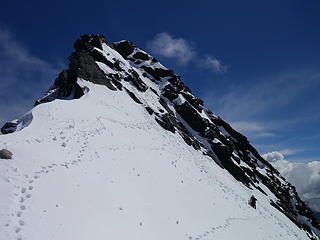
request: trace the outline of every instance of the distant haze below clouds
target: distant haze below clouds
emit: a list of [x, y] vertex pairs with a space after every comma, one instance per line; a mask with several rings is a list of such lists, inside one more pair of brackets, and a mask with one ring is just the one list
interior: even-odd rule
[[284, 154], [277, 152], [271, 152], [262, 156], [273, 165], [287, 180], [295, 186], [300, 196], [308, 203], [311, 208], [320, 213], [320, 161], [302, 162], [290, 162], [285, 159]]

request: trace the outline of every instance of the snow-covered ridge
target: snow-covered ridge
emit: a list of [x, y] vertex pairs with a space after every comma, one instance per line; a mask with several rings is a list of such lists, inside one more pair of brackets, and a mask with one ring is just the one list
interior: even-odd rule
[[[25, 126], [12, 123], [10, 128], [3, 126], [2, 133], [14, 132], [0, 137], [0, 148], [7, 148], [14, 153], [13, 163], [1, 162], [1, 173], [8, 182], [0, 184], [0, 190], [8, 189], [8, 194], [0, 204], [1, 209], [7, 207], [0, 224], [6, 225], [5, 234], [13, 239], [48, 239], [47, 231], [55, 233], [53, 239], [100, 239], [102, 235], [114, 239], [128, 239], [125, 232], [135, 235], [129, 239], [234, 239], [235, 235], [240, 239], [318, 239], [319, 225], [312, 212], [299, 197], [294, 187], [281, 176], [278, 171], [262, 158], [244, 136], [232, 129], [230, 125], [205, 108], [202, 100], [193, 95], [191, 91], [172, 70], [167, 69], [153, 57], [128, 41], [108, 43], [102, 35], [83, 35], [74, 45], [76, 50], [70, 57], [69, 69], [62, 71], [46, 95], [38, 100], [35, 107], [30, 113], [33, 118], [28, 122], [29, 126], [20, 131]], [[61, 211], [66, 211], [72, 202], [73, 194], [81, 198], [86, 191], [101, 196], [102, 200], [92, 200], [103, 209], [84, 210], [84, 214], [91, 214], [97, 226], [87, 227], [97, 235], [89, 236], [72, 232], [72, 220], [79, 224], [80, 213], [74, 213], [75, 217], [61, 215], [56, 209], [47, 206], [54, 198], [66, 205]], [[66, 187], [71, 192], [64, 197], [52, 195], [42, 203], [38, 202], [41, 193], [48, 193], [44, 186], [52, 184], [57, 193], [62, 182], [54, 183], [60, 178], [74, 184], [85, 185], [79, 191], [68, 183]], [[59, 230], [59, 221], [52, 216], [40, 212], [41, 207], [52, 213], [68, 218], [62, 224], [69, 226]], [[34, 227], [41, 217], [45, 219], [43, 232], [36, 233], [25, 222]], [[257, 211], [247, 207], [247, 199], [253, 194], [258, 200]], [[80, 202], [77, 206], [82, 208], [89, 200], [73, 199]], [[239, 229], [253, 230], [239, 237]], [[114, 228], [103, 231], [104, 221]], [[65, 171], [70, 171], [75, 180], [68, 179]], [[85, 180], [97, 185], [100, 189], [93, 189]], [[31, 195], [33, 187], [39, 189], [35, 196]], [[24, 212], [29, 205], [33, 212]], [[100, 173], [108, 182], [103, 183]], [[111, 214], [106, 220], [103, 214]], [[16, 205], [10, 204], [18, 198]], [[119, 228], [123, 224], [126, 231]]]

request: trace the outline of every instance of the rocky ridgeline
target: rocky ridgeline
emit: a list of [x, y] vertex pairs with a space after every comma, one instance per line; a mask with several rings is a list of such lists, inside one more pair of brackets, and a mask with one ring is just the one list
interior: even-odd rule
[[[287, 182], [273, 166], [261, 157], [254, 147], [250, 144], [246, 137], [236, 131], [226, 122], [204, 107], [203, 101], [194, 95], [191, 91], [172, 70], [166, 69], [156, 59], [140, 49], [128, 40], [110, 44], [100, 33], [95, 35], [82, 35], [80, 40], [75, 41], [74, 46], [75, 50], [69, 58], [69, 68], [61, 72], [52, 86], [44, 96], [35, 102], [35, 106], [56, 99], [71, 99], [80, 98], [86, 91], [77, 84], [77, 78], [81, 78], [97, 84], [103, 85], [113, 91], [125, 91], [135, 103], [140, 104], [155, 120], [159, 125], [168, 131], [179, 134], [188, 145], [210, 157], [218, 164], [225, 169], [237, 180], [249, 188], [255, 188], [267, 195], [261, 187], [262, 183], [277, 197], [277, 201], [270, 200], [270, 204], [284, 214], [300, 228], [305, 230], [313, 240], [312, 228], [320, 230], [320, 225], [309, 208], [299, 197], [294, 186]], [[156, 109], [148, 106], [147, 102], [143, 104], [141, 100], [148, 89], [157, 96], [160, 107]], [[15, 122], [10, 122], [0, 129], [3, 134], [16, 131]], [[104, 52], [104, 44], [118, 53], [119, 57], [108, 58]], [[141, 75], [134, 69], [139, 69], [143, 77], [147, 78], [157, 85], [159, 89], [154, 89], [143, 81]], [[139, 91], [139, 96], [123, 86], [123, 82], [129, 82]], [[98, 63], [102, 63], [112, 70], [108, 74], [100, 68]]]

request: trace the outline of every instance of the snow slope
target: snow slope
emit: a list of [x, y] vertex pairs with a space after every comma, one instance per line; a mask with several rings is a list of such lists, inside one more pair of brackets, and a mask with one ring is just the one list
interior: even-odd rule
[[[1, 239], [79, 239], [235, 239], [307, 239], [306, 234], [300, 230], [283, 215], [275, 209], [271, 209], [264, 196], [257, 191], [250, 191], [235, 180], [209, 158], [185, 144], [181, 138], [162, 129], [143, 108], [134, 104], [129, 96], [83, 81], [90, 90], [87, 95], [77, 100], [67, 101], [59, 100], [38, 106], [32, 111], [34, 119], [28, 128], [13, 134], [1, 136], [1, 146], [10, 149], [14, 154], [14, 159], [1, 162]], [[246, 202], [253, 193], [258, 199], [257, 211], [250, 207]]]
[[[184, 239], [188, 240], [213, 239], [226, 240], [257, 239], [310, 239], [311, 235], [298, 227], [280, 211], [270, 205], [270, 199], [276, 201], [277, 197], [262, 183], [261, 188], [267, 195], [256, 188], [249, 188], [236, 179], [209, 156], [189, 145], [178, 132], [168, 131], [159, 125], [154, 116], [146, 110], [146, 106], [163, 111], [166, 111], [159, 103], [159, 98], [153, 91], [161, 92], [162, 85], [156, 84], [143, 75], [139, 68], [135, 69], [149, 88], [142, 95], [130, 81], [122, 82], [122, 86], [129, 91], [114, 91], [103, 85], [100, 85], [78, 78], [77, 85], [86, 90], [81, 98], [70, 100], [57, 100], [37, 105], [29, 114], [32, 121], [20, 131], [0, 136], [0, 149], [4, 148], [13, 152], [13, 159], [9, 160], [0, 159], [0, 240], [89, 240], [108, 239], [117, 240]], [[247, 202], [252, 194], [257, 198], [257, 209], [250, 207]], [[105, 53], [116, 54], [114, 50], [104, 44]], [[127, 64], [119, 54], [116, 59], [122, 59], [125, 64], [121, 67], [129, 69], [134, 65]], [[106, 72], [114, 71], [99, 63], [99, 68]], [[128, 92], [134, 93], [142, 104], [138, 104]], [[176, 104], [183, 104], [185, 100], [181, 94]], [[203, 117], [207, 117], [203, 111]]]

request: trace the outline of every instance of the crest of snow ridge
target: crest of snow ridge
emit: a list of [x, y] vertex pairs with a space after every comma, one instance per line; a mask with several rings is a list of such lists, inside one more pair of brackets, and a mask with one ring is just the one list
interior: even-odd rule
[[[287, 182], [272, 165], [263, 159], [252, 145], [248, 141], [246, 137], [236, 131], [227, 123], [204, 107], [202, 100], [193, 95], [191, 91], [172, 70], [167, 69], [154, 58], [128, 41], [123, 41], [115, 43], [110, 43], [100, 34], [94, 35], [82, 35], [80, 40], [75, 41], [74, 46], [75, 50], [69, 58], [69, 68], [61, 72], [45, 95], [34, 103], [37, 105], [58, 99], [76, 99], [82, 97], [87, 90], [79, 86], [77, 82], [78, 78], [105, 86], [112, 91], [125, 91], [136, 104], [140, 104], [149, 114], [154, 116], [155, 121], [162, 127], [170, 132], [179, 134], [188, 145], [208, 156], [216, 163], [226, 170], [237, 180], [249, 188], [255, 188], [267, 195], [262, 186], [266, 187], [277, 197], [276, 201], [270, 200], [270, 204], [284, 214], [300, 228], [306, 231], [311, 239], [316, 239], [314, 232], [319, 233], [320, 225], [309, 208], [299, 197], [294, 186]], [[28, 113], [22, 118], [5, 124], [1, 129], [2, 134], [11, 133], [24, 127], [32, 120], [32, 114]], [[147, 101], [143, 101], [145, 91], [150, 91], [157, 96], [159, 107], [149, 106]], [[124, 82], [129, 83], [137, 89], [136, 94], [124, 86]], [[151, 85], [142, 80], [147, 78]]]

